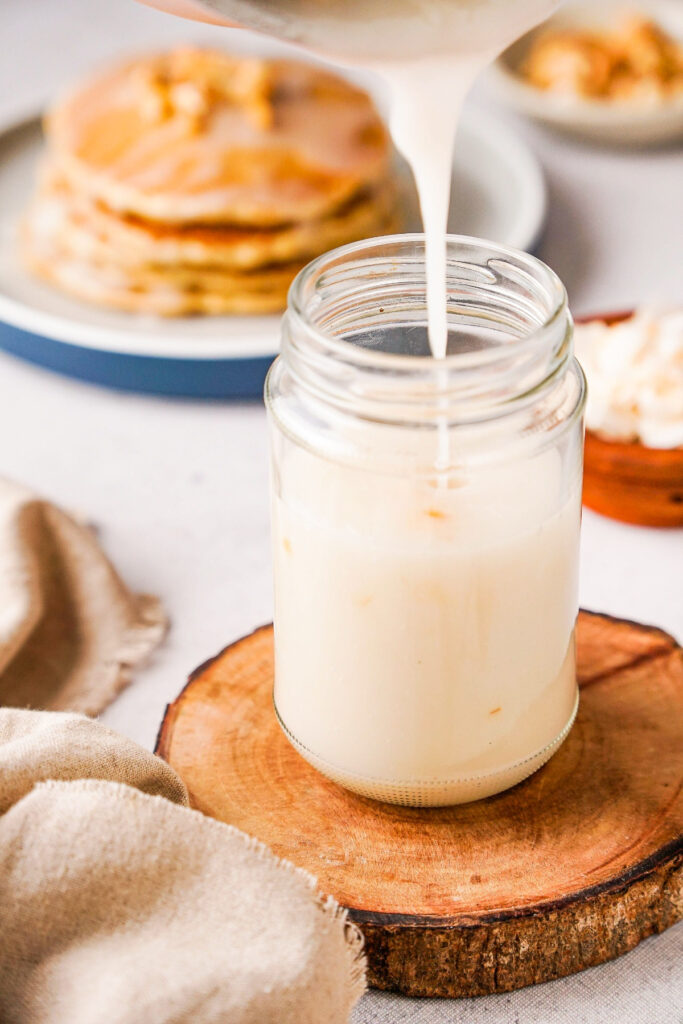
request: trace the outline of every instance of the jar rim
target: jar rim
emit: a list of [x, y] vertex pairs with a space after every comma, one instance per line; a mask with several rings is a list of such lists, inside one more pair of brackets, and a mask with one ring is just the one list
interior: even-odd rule
[[[433, 354], [397, 354], [352, 344], [317, 326], [306, 313], [307, 291], [317, 276], [333, 265], [355, 255], [367, 258], [382, 249], [411, 245], [425, 253], [425, 237], [424, 233], [404, 233], [365, 239], [343, 245], [318, 256], [299, 271], [289, 289], [286, 317], [297, 332], [315, 341], [332, 355], [337, 355], [362, 367], [406, 372], [431, 366], [446, 370], [483, 369], [498, 361], [500, 352], [492, 348], [466, 352], [454, 352], [437, 359]], [[483, 250], [503, 260], [514, 259], [519, 266], [543, 279], [548, 294], [553, 300], [543, 322], [523, 337], [514, 339], [515, 352], [521, 355], [538, 347], [541, 335], [564, 317], [568, 317], [568, 301], [565, 287], [556, 273], [537, 257], [509, 246], [472, 236], [448, 233], [446, 240], [448, 247], [460, 246], [465, 250]]]
[[462, 343], [459, 350], [442, 358], [377, 350], [377, 345], [425, 349], [427, 312], [424, 234], [405, 234], [365, 240], [334, 249], [306, 266], [291, 287], [287, 312], [283, 318], [281, 358], [275, 362], [303, 395], [356, 418], [388, 423], [481, 423], [520, 412], [556, 394], [572, 362], [572, 323], [564, 287], [555, 273], [537, 258], [503, 245], [461, 235], [447, 235], [448, 313], [451, 328]]

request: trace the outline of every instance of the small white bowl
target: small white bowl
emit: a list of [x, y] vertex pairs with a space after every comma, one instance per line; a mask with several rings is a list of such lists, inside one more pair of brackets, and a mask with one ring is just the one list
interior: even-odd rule
[[524, 37], [503, 53], [489, 71], [489, 81], [499, 99], [518, 111], [546, 125], [594, 140], [625, 145], [659, 144], [683, 138], [683, 95], [658, 104], [646, 105], [617, 101], [605, 101], [558, 95], [527, 83], [518, 72], [533, 37], [549, 27], [605, 28], [613, 24], [620, 13], [638, 12], [652, 19], [673, 37], [683, 41], [683, 0], [595, 0], [591, 3], [569, 3], [547, 22]]

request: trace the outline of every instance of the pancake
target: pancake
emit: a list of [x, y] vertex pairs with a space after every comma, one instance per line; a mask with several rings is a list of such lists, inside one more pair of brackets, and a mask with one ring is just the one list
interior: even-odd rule
[[[131, 312], [168, 316], [196, 314], [262, 314], [280, 311], [285, 307], [288, 289], [293, 279], [308, 260], [269, 265], [245, 271], [195, 265], [125, 266], [83, 255], [46, 230], [34, 231], [34, 222], [28, 219], [22, 230], [22, 255], [29, 268], [44, 280], [79, 299], [98, 305]], [[381, 225], [384, 232], [394, 231], [395, 223], [389, 218]]]
[[324, 218], [268, 228], [253, 228], [216, 225], [165, 225], [113, 212], [102, 203], [74, 191], [67, 181], [48, 166], [30, 214], [36, 232], [45, 231], [60, 238], [79, 257], [129, 266], [157, 266], [192, 265], [244, 271], [271, 264], [307, 261], [322, 252], [380, 232], [397, 205], [397, 187], [392, 181], [385, 181], [362, 192]]
[[184, 49], [127, 62], [89, 81], [56, 105], [45, 122], [48, 140], [56, 165], [75, 190], [101, 201], [111, 210], [166, 224], [223, 224], [265, 227], [322, 219], [357, 194], [387, 177], [390, 150], [387, 133], [369, 97], [335, 75], [301, 62], [234, 57], [212, 50]]
[[266, 313], [284, 309], [289, 284], [303, 265], [322, 252], [348, 242], [398, 229], [398, 190], [390, 175], [392, 153], [385, 130], [369, 97], [333, 74], [300, 62], [233, 57], [217, 51], [187, 48], [127, 62], [90, 80], [56, 105], [46, 119], [47, 154], [38, 188], [21, 233], [23, 255], [29, 269], [52, 285], [82, 300], [116, 309], [170, 316], [199, 313]]
[[261, 314], [279, 311], [285, 306], [288, 288], [302, 264], [286, 265], [239, 274], [216, 271], [209, 274], [178, 268], [165, 270], [120, 268], [101, 262], [84, 260], [60, 248], [38, 244], [29, 231], [24, 231], [23, 256], [30, 269], [44, 280], [76, 298], [93, 304], [123, 311], [161, 316], [178, 316], [194, 314]]

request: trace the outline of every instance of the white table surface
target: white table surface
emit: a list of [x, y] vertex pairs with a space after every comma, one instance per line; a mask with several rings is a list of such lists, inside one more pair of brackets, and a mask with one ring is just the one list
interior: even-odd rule
[[[133, 589], [161, 594], [173, 622], [169, 638], [152, 663], [104, 715], [104, 722], [151, 748], [166, 703], [177, 694], [190, 670], [224, 645], [271, 618], [266, 423], [261, 403], [237, 404], [171, 400], [113, 393], [64, 379], [0, 353], [0, 473], [19, 479], [98, 524], [102, 544]], [[565, 280], [574, 313], [618, 309], [646, 300], [683, 301], [683, 154], [680, 148], [638, 152], [591, 148], [513, 121], [540, 156], [549, 180], [550, 214], [540, 254]], [[365, 996], [354, 1016], [355, 1024], [417, 1022], [567, 1024], [666, 1024], [683, 1021], [683, 926], [677, 926], [618, 961], [568, 979], [507, 995], [472, 1001], [415, 1001], [374, 993]], [[31, 111], [60, 86], [110, 54], [189, 38], [232, 44], [233, 32], [185, 23], [125, 0], [1, 0], [0, 124]], [[683, 530], [659, 531], [622, 526], [586, 511], [582, 538], [581, 603], [586, 607], [659, 625], [683, 640]], [[487, 103], [480, 87], [473, 102]]]

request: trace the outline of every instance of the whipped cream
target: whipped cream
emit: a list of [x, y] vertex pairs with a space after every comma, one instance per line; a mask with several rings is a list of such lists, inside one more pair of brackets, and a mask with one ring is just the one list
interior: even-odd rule
[[585, 424], [592, 431], [617, 440], [636, 441], [653, 448], [683, 447], [683, 310], [659, 311], [643, 308], [627, 320], [610, 326], [598, 321], [576, 326], [575, 351], [589, 382]]

